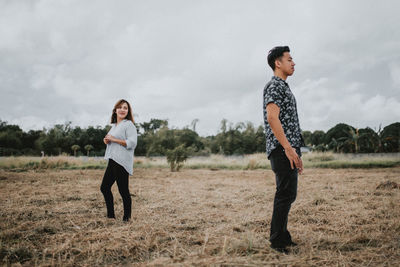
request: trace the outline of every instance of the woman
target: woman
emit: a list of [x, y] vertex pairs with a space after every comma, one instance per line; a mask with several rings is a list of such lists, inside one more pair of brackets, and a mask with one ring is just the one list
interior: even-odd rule
[[114, 209], [113, 196], [111, 190], [112, 186], [116, 180], [123, 202], [124, 210], [123, 221], [129, 221], [131, 217], [131, 198], [129, 190], [129, 174], [133, 175], [133, 164], [134, 152], [137, 142], [137, 132], [134, 121], [130, 104], [126, 100], [122, 99], [116, 103], [112, 112], [111, 121], [112, 126], [110, 130], [103, 140], [107, 146], [105, 154], [105, 158], [109, 161], [105, 172], [101, 186], [101, 192], [103, 193], [107, 209], [107, 218], [115, 218]]

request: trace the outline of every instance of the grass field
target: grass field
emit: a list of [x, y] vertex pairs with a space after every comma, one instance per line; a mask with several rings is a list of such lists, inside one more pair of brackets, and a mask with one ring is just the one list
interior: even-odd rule
[[272, 171], [266, 169], [236, 170], [184, 169], [180, 172], [171, 172], [164, 168], [136, 168], [134, 174], [130, 179], [130, 186], [133, 202], [132, 222], [122, 223], [122, 203], [115, 184], [113, 190], [115, 201], [117, 220], [105, 219], [105, 204], [99, 188], [104, 170], [80, 170], [38, 169], [19, 172], [12, 170], [0, 170], [0, 263], [4, 265], [43, 266], [114, 266], [118, 265], [185, 266], [400, 266], [400, 167], [372, 169], [334, 169], [308, 168], [299, 179], [298, 197], [291, 210], [288, 227], [299, 246], [291, 250], [289, 255], [280, 254], [270, 249], [268, 239], [275, 183]]
[[[383, 168], [400, 166], [400, 153], [388, 154], [337, 154], [329, 152], [323, 153], [314, 152], [312, 153], [305, 153], [302, 158], [305, 168]], [[107, 163], [103, 158], [85, 157], [56, 156], [54, 157], [0, 157], [0, 169], [15, 171], [40, 170], [53, 169], [62, 169], [66, 170], [70, 169], [105, 169]], [[213, 155], [205, 157], [190, 157], [184, 164], [183, 168], [190, 169], [218, 169], [241, 170], [270, 169], [270, 165], [264, 153], [250, 155], [238, 156], [233, 156]], [[135, 157], [135, 168], [169, 168], [168, 164], [165, 157]]]

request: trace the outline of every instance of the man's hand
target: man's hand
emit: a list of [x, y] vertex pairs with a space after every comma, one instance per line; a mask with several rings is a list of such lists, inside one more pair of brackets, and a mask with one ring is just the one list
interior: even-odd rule
[[298, 155], [295, 149], [291, 147], [287, 149], [285, 149], [285, 153], [290, 162], [291, 167], [293, 170], [295, 166], [298, 170], [301, 175], [303, 171], [303, 164], [301, 159]]
[[279, 119], [280, 109], [277, 105], [273, 103], [269, 103], [266, 108], [267, 114], [267, 119], [273, 133], [279, 142], [285, 149], [285, 153], [290, 162], [291, 168], [297, 167], [300, 175], [303, 171], [303, 164], [301, 158], [297, 154], [296, 149], [292, 148], [286, 137], [281, 123]]

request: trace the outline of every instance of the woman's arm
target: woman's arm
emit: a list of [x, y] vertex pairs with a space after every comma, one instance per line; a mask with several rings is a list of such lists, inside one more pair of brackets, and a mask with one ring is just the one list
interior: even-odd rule
[[126, 143], [126, 148], [129, 149], [135, 149], [137, 144], [137, 130], [135, 126], [132, 122], [129, 121], [129, 124], [127, 125], [126, 132], [126, 138], [127, 136]]
[[126, 129], [125, 132], [127, 139], [125, 140], [116, 138], [113, 136], [109, 134], [106, 135], [104, 139], [105, 144], [107, 141], [107, 144], [111, 142], [117, 143], [127, 148], [128, 149], [135, 149], [137, 142], [137, 132], [136, 128], [133, 123], [129, 121], [129, 124], [128, 124]]
[[112, 142], [117, 143], [125, 147], [127, 146], [127, 144], [125, 140], [119, 139], [116, 138], [111, 135], [107, 134], [105, 138], [104, 137], [105, 142], [109, 142], [107, 143]]

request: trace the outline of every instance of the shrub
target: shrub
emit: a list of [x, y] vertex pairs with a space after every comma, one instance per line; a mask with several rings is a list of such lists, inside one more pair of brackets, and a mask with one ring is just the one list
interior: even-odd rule
[[321, 162], [332, 161], [336, 158], [331, 154], [320, 154], [309, 158], [309, 161], [312, 162]]
[[186, 150], [184, 145], [181, 145], [173, 149], [170, 149], [166, 150], [167, 162], [169, 163], [171, 171], [179, 171], [182, 166], [183, 166], [183, 162], [188, 158], [188, 154]]

